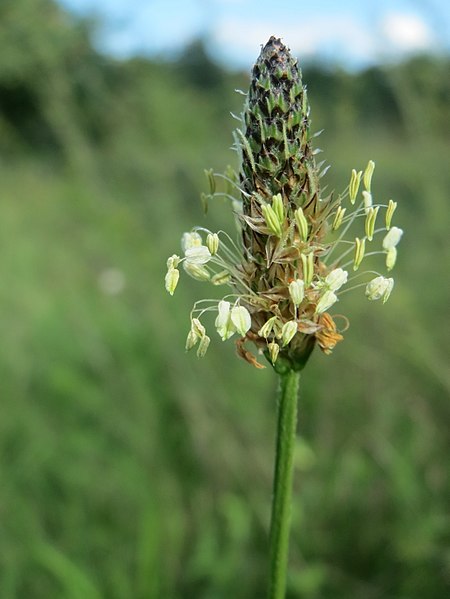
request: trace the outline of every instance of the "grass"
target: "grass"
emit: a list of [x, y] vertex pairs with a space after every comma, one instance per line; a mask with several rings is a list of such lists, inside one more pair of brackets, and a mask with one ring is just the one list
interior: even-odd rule
[[[274, 435], [276, 379], [269, 370], [257, 372], [235, 358], [233, 349], [216, 338], [203, 362], [182, 351], [188, 327], [187, 308], [197, 296], [198, 284], [185, 281], [172, 299], [164, 291], [165, 256], [171, 254], [182, 232], [198, 222], [202, 167], [226, 165], [233, 155], [222, 153], [232, 129], [218, 133], [211, 114], [198, 130], [180, 117], [158, 153], [146, 136], [122, 130], [122, 140], [96, 156], [96, 177], [87, 179], [34, 158], [5, 162], [0, 171], [0, 369], [2, 414], [0, 425], [0, 596], [5, 599], [81, 598], [92, 599], [258, 598], [264, 595]], [[421, 147], [383, 131], [355, 135], [343, 132], [319, 138], [333, 168], [328, 177], [332, 187], [343, 188], [352, 167], [363, 168], [368, 158], [376, 160], [376, 194], [400, 202], [396, 219], [406, 231], [396, 269], [396, 286], [388, 305], [368, 305], [354, 293], [345, 298], [352, 325], [332, 358], [315, 353], [303, 377], [295, 496], [302, 498], [294, 507], [289, 597], [376, 599], [442, 598], [445, 594], [449, 559], [446, 551], [448, 475], [445, 460], [450, 380], [443, 356], [447, 342], [443, 324], [448, 302], [444, 288], [446, 267], [447, 150], [437, 136]], [[98, 278], [111, 267], [123, 273], [125, 288], [115, 296], [104, 292]], [[211, 229], [225, 212], [220, 203], [211, 207]], [[178, 111], [187, 104], [184, 97], [173, 101]], [[161, 112], [162, 127], [172, 109]]]

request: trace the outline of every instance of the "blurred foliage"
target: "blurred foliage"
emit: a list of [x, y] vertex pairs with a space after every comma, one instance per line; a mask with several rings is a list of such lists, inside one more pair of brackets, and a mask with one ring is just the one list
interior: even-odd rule
[[[0, 595], [2, 599], [257, 598], [265, 596], [268, 527], [274, 439], [275, 377], [269, 369], [259, 373], [235, 358], [232, 346], [215, 340], [203, 362], [183, 352], [190, 303], [197, 297], [199, 284], [184, 279], [173, 299], [163, 289], [166, 256], [176, 251], [181, 232], [198, 223], [233, 227], [227, 206], [217, 202], [204, 222], [198, 198], [204, 187], [203, 167], [222, 169], [236, 158], [230, 150], [234, 123], [228, 112], [240, 113], [242, 98], [232, 90], [248, 86], [247, 75], [228, 74], [212, 63], [198, 42], [175, 62], [152, 62], [141, 57], [121, 63], [99, 54], [90, 43], [92, 24], [75, 20], [49, 0], [2, 0], [0, 7], [0, 394]], [[448, 58], [417, 57], [409, 62], [352, 75], [311, 64], [305, 71], [316, 129], [326, 128], [320, 141], [333, 168], [328, 176], [329, 187], [344, 188], [351, 168], [363, 168], [370, 157], [376, 161], [375, 194], [400, 202], [396, 222], [405, 228], [393, 295], [387, 306], [369, 305], [356, 292], [341, 302], [352, 323], [345, 340], [330, 358], [316, 353], [302, 380], [289, 598], [315, 599], [443, 599], [450, 583], [448, 446], [450, 374], [446, 364], [448, 291], [449, 97]]]

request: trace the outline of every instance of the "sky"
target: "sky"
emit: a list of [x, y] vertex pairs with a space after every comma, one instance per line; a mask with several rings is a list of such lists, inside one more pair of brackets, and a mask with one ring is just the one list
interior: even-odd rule
[[205, 39], [209, 53], [225, 66], [234, 69], [249, 69], [259, 53], [260, 47], [272, 34], [281, 38], [302, 61], [318, 61], [339, 65], [351, 70], [360, 69], [384, 61], [397, 60], [407, 55], [423, 52], [450, 52], [450, 0], [308, 0], [189, 0], [58, 0], [61, 5], [78, 15], [95, 17], [99, 23], [95, 42], [100, 50], [119, 58], [125, 58], [136, 55], [175, 57], [186, 45], [200, 37]]

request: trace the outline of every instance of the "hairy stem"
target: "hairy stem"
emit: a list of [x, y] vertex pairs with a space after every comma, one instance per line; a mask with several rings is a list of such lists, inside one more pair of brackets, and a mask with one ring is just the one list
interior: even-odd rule
[[270, 576], [269, 599], [284, 599], [285, 595], [288, 555], [291, 514], [293, 469], [296, 434], [298, 393], [300, 373], [290, 370], [284, 374], [280, 374], [280, 388], [278, 406], [278, 417], [276, 451], [270, 537]]

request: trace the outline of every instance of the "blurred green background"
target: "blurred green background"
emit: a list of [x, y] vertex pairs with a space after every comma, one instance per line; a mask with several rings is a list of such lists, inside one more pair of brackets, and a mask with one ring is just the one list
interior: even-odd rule
[[[257, 371], [235, 357], [233, 343], [222, 344], [216, 336], [204, 360], [183, 352], [192, 302], [211, 293], [206, 285], [183, 278], [173, 299], [164, 290], [165, 259], [178, 250], [181, 233], [196, 224], [234, 229], [228, 206], [218, 201], [204, 218], [198, 196], [206, 187], [202, 169], [237, 166], [231, 147], [234, 122], [228, 112], [240, 112], [242, 99], [233, 89], [246, 89], [249, 75], [228, 73], [209, 60], [200, 42], [192, 44], [176, 61], [114, 60], [96, 52], [91, 42], [91, 26], [70, 16], [50, 1], [1, 0], [0, 19], [0, 599], [46, 599], [263, 598], [267, 579], [267, 542], [274, 446], [276, 378], [271, 370]], [[352, 322], [343, 342], [329, 358], [316, 351], [302, 379], [289, 597], [311, 599], [443, 599], [450, 590], [448, 443], [450, 374], [447, 366], [449, 152], [449, 59], [421, 56], [400, 64], [369, 69], [356, 74], [311, 65], [303, 70], [310, 97], [314, 130], [326, 128], [319, 141], [332, 168], [326, 178], [330, 188], [343, 189], [353, 168], [364, 168], [369, 157], [377, 163], [373, 186], [378, 199], [399, 201], [395, 222], [405, 229], [395, 273], [396, 287], [387, 305], [369, 304], [357, 293], [346, 295], [340, 306]]]

